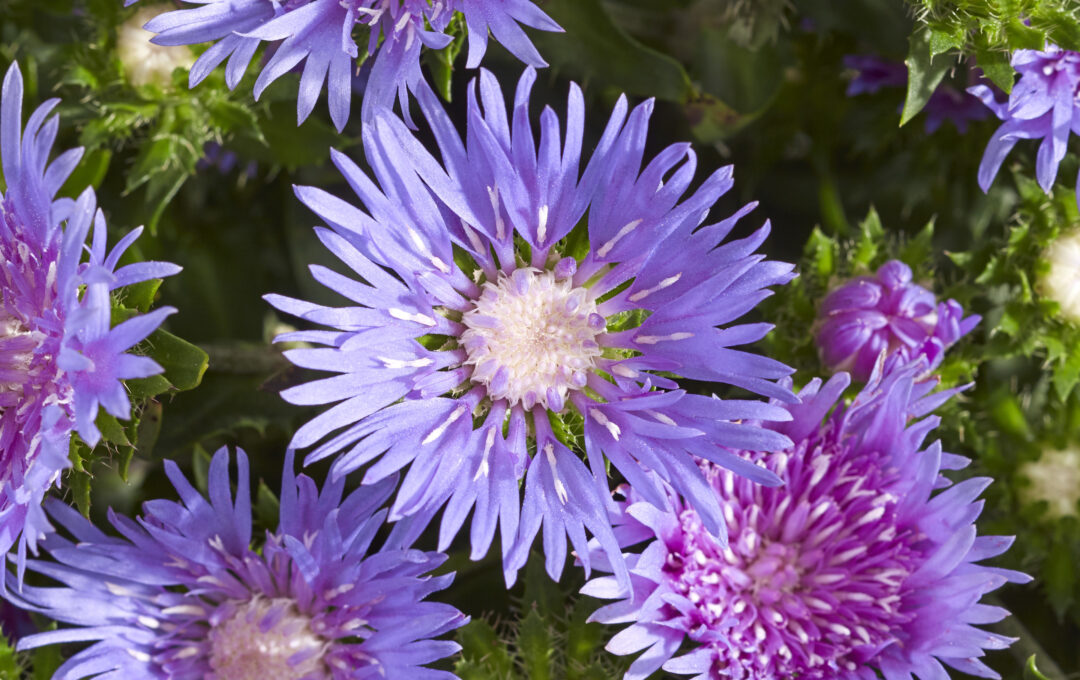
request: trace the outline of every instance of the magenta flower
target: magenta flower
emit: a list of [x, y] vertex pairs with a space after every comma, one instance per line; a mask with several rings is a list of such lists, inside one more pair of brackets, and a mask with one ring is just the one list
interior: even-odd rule
[[[597, 610], [592, 618], [608, 624], [631, 624], [612, 639], [607, 648], [618, 655], [644, 651], [625, 676], [628, 680], [644, 678], [658, 669], [703, 680], [875, 680], [941, 680], [948, 677], [945, 665], [986, 679], [999, 677], [980, 660], [986, 650], [1005, 648], [1012, 640], [975, 627], [1007, 617], [1006, 610], [978, 603], [982, 596], [1008, 582], [1027, 582], [1027, 575], [977, 564], [1006, 550], [1012, 538], [976, 535], [975, 524], [983, 503], [975, 499], [991, 480], [975, 478], [953, 485], [939, 473], [968, 463], [965, 458], [942, 452], [939, 442], [923, 447], [923, 440], [938, 422], [934, 415], [917, 421], [947, 399], [953, 391], [929, 394], [932, 382], [915, 382], [926, 366], [923, 359], [883, 375], [878, 372], [850, 406], [839, 405], [821, 422], [850, 381], [846, 374], [835, 375], [823, 388], [817, 379], [801, 392], [802, 404], [789, 407], [793, 421], [769, 425], [790, 436], [795, 446], [770, 454], [747, 454], [748, 459], [778, 474], [786, 484], [777, 488], [755, 485], [706, 461], [700, 461], [725, 511], [731, 541], [726, 547], [703, 529], [698, 514], [672, 494], [666, 510], [644, 502], [634, 489], [627, 490], [619, 532], [623, 546], [649, 540], [643, 550], [627, 557], [634, 585], [630, 598], [610, 575], [588, 582], [583, 593], [619, 601]], [[603, 554], [595, 552], [594, 565], [602, 564]]]
[[859, 276], [829, 292], [821, 305], [819, 326], [815, 338], [823, 364], [833, 371], [850, 371], [857, 380], [867, 380], [881, 352], [891, 355], [897, 352], [908, 361], [921, 355], [927, 357], [932, 368], [938, 366], [945, 350], [973, 329], [981, 318], [977, 315], [963, 316], [963, 308], [954, 299], [938, 303], [933, 293], [913, 282], [911, 269], [901, 261], [893, 260], [881, 265], [875, 276]]

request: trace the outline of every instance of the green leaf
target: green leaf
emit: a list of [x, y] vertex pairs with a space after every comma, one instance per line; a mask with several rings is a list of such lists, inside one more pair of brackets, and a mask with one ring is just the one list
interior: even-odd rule
[[120, 423], [115, 417], [109, 414], [102, 409], [99, 413], [95, 422], [102, 435], [102, 439], [107, 442], [119, 446], [131, 447], [131, 443], [128, 439], [123, 426]]
[[994, 84], [1005, 92], [1010, 94], [1014, 81], [1014, 71], [1010, 63], [1008, 53], [977, 46], [976, 51], [976, 60], [979, 67]]
[[929, 45], [930, 53], [932, 57], [945, 53], [951, 50], [959, 50], [963, 48], [967, 37], [962, 25], [950, 24], [946, 26], [937, 25], [930, 28]]
[[164, 368], [164, 377], [175, 389], [183, 391], [193, 389], [200, 384], [208, 366], [209, 360], [207, 353], [195, 345], [166, 331], [158, 329], [145, 341], [145, 354], [154, 360]]
[[600, 0], [550, 0], [543, 5], [544, 11], [563, 27], [565, 33], [539, 33], [533, 36], [533, 41], [553, 66], [580, 80], [587, 81], [592, 78], [632, 95], [651, 96], [677, 102], [688, 101], [693, 90], [689, 76], [678, 61], [635, 40], [614, 23]]
[[525, 616], [520, 625], [517, 645], [526, 677], [530, 680], [550, 680], [552, 676], [552, 636], [547, 624], [535, 608]]
[[1025, 25], [1018, 17], [1014, 17], [1005, 24], [1005, 31], [1010, 47], [1016, 49], [1027, 49], [1040, 51], [1045, 49], [1046, 35], [1044, 31]]
[[506, 678], [513, 677], [514, 663], [504, 644], [491, 624], [482, 619], [474, 619], [456, 631], [456, 639], [462, 647], [461, 655], [465, 662], [474, 664], [485, 669], [486, 674], [474, 676], [489, 678], [493, 677]]
[[148, 312], [162, 283], [162, 279], [152, 279], [127, 286], [119, 292], [119, 300], [125, 307], [136, 310], [141, 313]]
[[902, 127], [922, 110], [952, 64], [952, 60], [941, 54], [935, 59], [931, 46], [931, 31], [923, 29], [917, 32], [910, 37], [909, 57], [905, 60], [908, 70], [908, 84], [906, 97], [900, 123]]

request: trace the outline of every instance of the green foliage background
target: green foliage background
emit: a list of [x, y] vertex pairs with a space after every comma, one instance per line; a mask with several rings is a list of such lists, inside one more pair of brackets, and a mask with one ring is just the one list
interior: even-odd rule
[[[1057, 236], [1080, 225], [1073, 188], [1062, 184], [1048, 197], [1033, 183], [1034, 144], [1020, 144], [987, 195], [976, 187], [976, 167], [997, 120], [975, 123], [964, 135], [949, 124], [928, 135], [919, 112], [941, 83], [965, 88], [976, 64], [1004, 91], [1012, 86], [1011, 51], [1053, 43], [1080, 50], [1080, 1], [1059, 0], [537, 0], [567, 31], [563, 34], [529, 33], [552, 66], [541, 72], [533, 103], [562, 109], [569, 78], [582, 83], [589, 105], [587, 140], [595, 140], [618, 93], [658, 99], [649, 144], [654, 152], [673, 142], [692, 140], [700, 156], [699, 178], [724, 164], [736, 164], [736, 188], [716, 209], [718, 215], [754, 199], [761, 205], [742, 229], [772, 219], [768, 256], [797, 262], [802, 276], [761, 307], [759, 316], [778, 325], [759, 349], [797, 368], [798, 383], [822, 373], [810, 336], [819, 299], [832, 285], [895, 257], [911, 264], [919, 281], [984, 317], [980, 327], [954, 349], [941, 372], [945, 385], [974, 384], [945, 410], [939, 434], [950, 448], [976, 461], [963, 475], [992, 475], [980, 533], [1016, 534], [1017, 544], [1000, 563], [1036, 575], [1034, 585], [1004, 588], [999, 599], [1016, 614], [997, 629], [1020, 640], [989, 660], [1007, 678], [1080, 678], [1080, 526], [1075, 518], [1050, 520], [1039, 506], [1024, 506], [1018, 468], [1045, 449], [1080, 445], [1080, 330], [1039, 294], [1042, 252]], [[62, 96], [60, 147], [83, 145], [88, 153], [64, 193], [94, 185], [114, 231], [145, 224], [149, 232], [128, 257], [168, 259], [185, 267], [179, 277], [129, 291], [115, 302], [117, 319], [154, 305], [171, 304], [181, 309], [144, 349], [167, 368], [165, 376], [130, 385], [139, 417], [127, 424], [101, 417], [105, 441], [94, 450], [77, 443], [65, 488], [70, 501], [99, 521], [106, 507], [133, 513], [142, 500], [171, 494], [160, 461], [173, 457], [205, 484], [207, 453], [226, 443], [245, 447], [259, 479], [258, 521], [273, 528], [282, 453], [290, 435], [311, 412], [286, 405], [275, 393], [304, 379], [269, 341], [286, 324], [259, 297], [269, 291], [335, 303], [306, 273], [308, 263], [337, 267], [309, 231], [316, 221], [292, 196], [291, 184], [313, 184], [347, 196], [326, 158], [331, 146], [360, 159], [358, 116], [338, 135], [322, 103], [302, 126], [295, 125], [296, 74], [283, 77], [256, 104], [251, 97], [253, 72], [232, 92], [219, 71], [191, 91], [181, 69], [166, 86], [132, 86], [116, 54], [116, 27], [132, 13], [118, 0], [4, 0], [0, 5], [0, 68], [18, 58], [26, 77], [29, 102]], [[587, 680], [620, 676], [627, 663], [601, 651], [612, 631], [584, 621], [597, 603], [576, 596], [580, 575], [552, 585], [532, 561], [521, 586], [504, 593], [497, 554], [473, 564], [457, 545], [447, 566], [460, 572], [446, 598], [475, 619], [456, 635], [466, 650], [449, 664], [466, 680]], [[908, 64], [909, 87], [848, 98], [844, 55], [871, 53]], [[459, 38], [447, 51], [425, 55], [425, 67], [460, 123], [468, 79]], [[27, 656], [0, 647], [0, 677], [48, 678], [62, 659], [55, 649]], [[493, 43], [485, 62], [505, 84], [514, 82], [522, 66]], [[219, 145], [236, 160], [230, 169], [200, 163], [208, 143]], [[1075, 176], [1078, 157], [1069, 154], [1061, 176]]]

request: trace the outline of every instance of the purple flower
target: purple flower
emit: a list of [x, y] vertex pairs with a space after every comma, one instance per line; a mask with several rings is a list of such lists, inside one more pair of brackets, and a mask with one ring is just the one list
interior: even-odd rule
[[962, 308], [954, 299], [938, 303], [933, 293], [913, 282], [911, 269], [897, 259], [881, 265], [875, 276], [862, 276], [854, 278], [833, 290], [826, 296], [819, 311], [821, 321], [815, 337], [823, 364], [833, 371], [850, 371], [857, 380], [866, 380], [882, 352], [890, 355], [897, 354], [906, 361], [921, 355], [928, 357], [931, 369], [939, 365], [945, 350], [974, 328], [982, 317], [974, 314], [964, 318]]
[[[27, 545], [32, 548], [49, 525], [40, 506], [44, 494], [59, 478], [59, 472], [69, 465], [69, 438], [74, 428], [91, 447], [101, 438], [94, 422], [100, 405], [111, 415], [126, 419], [130, 414], [130, 402], [121, 380], [146, 377], [162, 370], [153, 360], [126, 352], [149, 335], [174, 309], [166, 307], [110, 327], [111, 291], [133, 283], [177, 273], [181, 268], [168, 263], [144, 262], [116, 268], [120, 257], [142, 230], [133, 230], [107, 253], [104, 215], [95, 209], [95, 195], [88, 187], [77, 200], [54, 198], [77, 164], [83, 149], [68, 150], [49, 164], [48, 155], [58, 130], [58, 118], [47, 118], [60, 100], [52, 99], [33, 111], [24, 130], [21, 121], [23, 83], [17, 63], [5, 74], [0, 105], [0, 152], [7, 189], [0, 202], [0, 472], [0, 549], [4, 554], [18, 541], [20, 570]], [[89, 249], [85, 243], [92, 223], [95, 231]]]
[[311, 112], [326, 82], [331, 118], [340, 131], [349, 117], [353, 71], [362, 54], [352, 35], [359, 25], [369, 33], [363, 54], [375, 57], [364, 98], [364, 119], [379, 107], [392, 106], [396, 94], [408, 116], [407, 94], [423, 80], [419, 58], [422, 48], [443, 49], [453, 40], [446, 32], [455, 11], [463, 14], [469, 34], [468, 68], [478, 66], [486, 50], [489, 30], [510, 52], [532, 66], [546, 65], [519, 24], [547, 31], [562, 29], [530, 0], [187, 0], [200, 6], [166, 13], [148, 22], [145, 28], [159, 34], [152, 41], [162, 45], [181, 45], [218, 41], [197, 60], [190, 73], [191, 86], [198, 83], [227, 58], [226, 81], [231, 89], [239, 83], [261, 40], [278, 43], [253, 87], [256, 100], [269, 84], [304, 61], [297, 107], [301, 123]]
[[865, 94], [873, 94], [883, 88], [901, 88], [907, 85], [907, 70], [904, 64], [872, 54], [852, 54], [844, 56], [842, 62], [844, 67], [856, 71], [855, 77], [849, 82], [845, 94], [849, 97]]
[[[722, 382], [777, 398], [794, 398], [774, 381], [791, 370], [775, 361], [732, 348], [761, 338], [772, 326], [735, 321], [792, 276], [791, 265], [766, 261], [755, 252], [770, 231], [768, 223], [743, 240], [722, 242], [751, 205], [718, 222], [704, 224], [711, 207], [733, 184], [730, 166], [716, 171], [685, 201], [697, 162], [688, 144], [672, 145], [641, 169], [651, 100], [630, 111], [622, 97], [581, 176], [584, 100], [578, 86], [571, 86], [564, 144], [554, 110], [543, 111], [537, 147], [527, 109], [535, 72], [530, 67], [521, 78], [509, 116], [496, 78], [484, 70], [468, 97], [468, 134], [463, 142], [430, 88], [417, 94], [443, 159], [434, 159], [401, 121], [386, 112], [364, 128], [364, 144], [377, 183], [339, 152], [331, 155], [367, 212], [314, 187], [296, 187], [297, 196], [331, 227], [316, 229], [324, 245], [356, 273], [353, 279], [313, 265], [314, 278], [355, 303], [338, 309], [271, 294], [266, 299], [279, 309], [333, 330], [304, 331], [279, 337], [323, 346], [285, 353], [298, 366], [336, 374], [283, 392], [292, 404], [336, 404], [299, 429], [291, 444], [309, 448], [308, 462], [336, 455], [331, 474], [338, 477], [368, 464], [364, 484], [410, 466], [389, 517], [423, 527], [444, 505], [439, 545], [448, 546], [472, 508], [472, 557], [484, 556], [500, 522], [506, 579], [511, 583], [542, 523], [548, 572], [557, 579], [566, 557], [565, 533], [582, 556], [587, 528], [618, 558], [605, 507], [611, 501], [605, 459], [659, 505], [665, 500], [644, 469], [653, 470], [698, 506], [710, 531], [723, 532], [721, 512], [692, 456], [701, 456], [773, 484], [776, 476], [730, 454], [718, 445], [762, 449], [783, 447], [787, 438], [740, 420], [786, 418], [787, 411], [764, 403], [685, 394], [678, 378]], [[585, 450], [588, 469], [572, 449]]]
[[874, 377], [849, 407], [841, 404], [822, 422], [850, 381], [846, 374], [835, 375], [824, 387], [815, 379], [800, 394], [802, 404], [788, 407], [793, 421], [773, 426], [790, 436], [795, 445], [771, 454], [745, 453], [747, 460], [777, 473], [786, 485], [770, 488], [754, 484], [702, 460], [714, 494], [722, 501], [731, 537], [727, 547], [703, 530], [699, 515], [671, 494], [669, 507], [660, 510], [631, 488], [624, 501], [620, 537], [624, 546], [649, 541], [640, 553], [628, 556], [634, 586], [629, 598], [611, 576], [595, 578], [582, 589], [585, 594], [618, 601], [598, 609], [591, 619], [610, 624], [631, 623], [610, 640], [608, 650], [623, 655], [645, 650], [624, 677], [643, 678], [658, 669], [703, 680], [771, 680], [784, 677], [804, 680], [947, 679], [943, 664], [978, 677], [1000, 677], [981, 662], [984, 650], [1005, 648], [1012, 640], [974, 627], [1007, 617], [1005, 609], [978, 603], [982, 596], [1008, 582], [1028, 582], [1024, 574], [976, 564], [1007, 550], [1012, 538], [976, 535], [974, 523], [983, 505], [976, 498], [991, 480], [976, 478], [953, 485], [939, 473], [968, 463], [966, 458], [942, 452], [938, 442], [923, 447], [923, 440], [938, 421], [933, 415], [917, 421], [946, 400], [954, 391], [929, 394], [934, 383], [915, 381], [926, 365], [920, 361]]
[[[1017, 50], [1012, 57], [1012, 66], [1021, 75], [1006, 103], [997, 101], [991, 88], [985, 85], [972, 86], [968, 91], [979, 98], [1003, 123], [994, 134], [984, 154], [978, 173], [979, 186], [987, 192], [1005, 158], [1019, 139], [1042, 139], [1036, 159], [1036, 176], [1041, 187], [1049, 194], [1056, 177], [1060, 163], [1066, 152], [1070, 131], [1080, 134], [1080, 105], [1076, 96], [1080, 90], [1080, 54], [1051, 45], [1047, 51]], [[1080, 202], [1080, 177], [1076, 191]]]
[[214, 456], [209, 471], [209, 499], [199, 495], [170, 460], [165, 468], [182, 501], [148, 501], [138, 522], [115, 514], [110, 519], [123, 538], [104, 535], [68, 505], [49, 499], [49, 514], [73, 536], [74, 542], [54, 533], [41, 542], [54, 561], [32, 561], [29, 568], [64, 585], [55, 587], [23, 586], [7, 596], [21, 606], [74, 626], [21, 638], [18, 649], [75, 641], [94, 643], [69, 658], [56, 672], [56, 678], [187, 680], [338, 680], [368, 678], [453, 679], [453, 674], [422, 667], [459, 650], [457, 643], [431, 639], [464, 624], [467, 619], [450, 605], [423, 601], [426, 596], [448, 586], [454, 575], [424, 576], [445, 561], [445, 555], [408, 549], [392, 534], [375, 554], [368, 551], [385, 517], [385, 510], [375, 512], [393, 490], [394, 478], [343, 497], [343, 484], [330, 481], [320, 492], [311, 478], [293, 475], [293, 456], [287, 454], [282, 487], [279, 528], [266, 536], [258, 552], [252, 548], [252, 514], [247, 459], [242, 451], [237, 453], [238, 481], [235, 500], [230, 489], [229, 456], [224, 448]]
[[[935, 133], [945, 121], [950, 121], [961, 134], [966, 133], [970, 122], [984, 120], [990, 116], [979, 98], [958, 90], [947, 84], [940, 84], [932, 94], [923, 109], [926, 115], [924, 129], [927, 134]], [[849, 97], [864, 94], [872, 94], [883, 88], [905, 88], [908, 80], [907, 69], [904, 64], [871, 54], [861, 55], [846, 55], [843, 59], [843, 66], [856, 71], [856, 75], [850, 82], [845, 94]], [[995, 88], [990, 91], [991, 98], [996, 99], [1001, 93]]]

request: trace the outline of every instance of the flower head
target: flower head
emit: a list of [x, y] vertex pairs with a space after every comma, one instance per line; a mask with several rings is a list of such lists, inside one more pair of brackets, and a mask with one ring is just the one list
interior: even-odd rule
[[1080, 323], [1080, 230], [1074, 230], [1063, 234], [1053, 241], [1042, 255], [1049, 267], [1041, 278], [1039, 288], [1041, 294], [1058, 303], [1061, 316], [1074, 322]]
[[1044, 191], [1049, 192], [1056, 178], [1060, 163], [1066, 152], [1070, 131], [1080, 133], [1080, 101], [1076, 98], [1080, 87], [1080, 54], [1051, 45], [1046, 51], [1016, 50], [1012, 58], [1012, 66], [1021, 76], [1012, 91], [1006, 104], [995, 99], [993, 90], [988, 85], [976, 85], [968, 91], [980, 98], [1003, 123], [994, 134], [984, 154], [978, 173], [979, 187], [987, 191], [1005, 158], [1020, 139], [1042, 139], [1036, 162], [1036, 177]]
[[146, 7], [137, 12], [117, 28], [117, 53], [129, 82], [137, 86], [154, 84], [162, 87], [170, 85], [173, 71], [178, 68], [190, 69], [195, 59], [191, 49], [185, 46], [161, 46], [152, 43], [153, 34], [142, 27], [162, 10], [158, 7]]
[[[796, 444], [771, 454], [747, 454], [748, 459], [777, 473], [786, 485], [772, 488], [756, 485], [702, 460], [711, 488], [724, 504], [731, 540], [726, 547], [702, 529], [698, 514], [673, 496], [666, 510], [643, 502], [634, 488], [627, 491], [619, 537], [625, 545], [650, 541], [640, 553], [628, 556], [634, 585], [632, 597], [600, 608], [591, 618], [606, 623], [633, 623], [611, 640], [607, 649], [621, 655], [645, 650], [625, 677], [644, 678], [659, 668], [703, 680], [771, 680], [784, 677], [811, 680], [933, 679], [949, 677], [941, 664], [982, 677], [999, 677], [979, 660], [986, 649], [1003, 649], [1011, 640], [973, 627], [1005, 618], [1005, 610], [977, 603], [982, 596], [1007, 581], [1026, 582], [1026, 575], [976, 564], [1007, 549], [1011, 538], [977, 536], [974, 524], [983, 504], [975, 499], [990, 480], [973, 478], [950, 487], [939, 470], [963, 466], [967, 459], [942, 452], [938, 443], [923, 448], [923, 441], [938, 419], [925, 416], [951, 393], [927, 394], [933, 383], [914, 381], [926, 368], [922, 361], [876, 376], [848, 408], [840, 404], [821, 422], [849, 382], [845, 373], [833, 377], [823, 388], [817, 379], [801, 392], [802, 405], [789, 406], [794, 420], [774, 426], [788, 434]], [[589, 581], [582, 592], [602, 598], [625, 599], [611, 576]], [[686, 641], [690, 651], [675, 656]]]
[[[731, 466], [765, 483], [776, 483], [775, 476], [732, 455], [720, 445], [772, 449], [788, 441], [778, 433], [738, 422], [748, 418], [787, 418], [786, 410], [759, 402], [688, 395], [676, 378], [722, 382], [783, 399], [792, 395], [774, 382], [791, 370], [774, 361], [732, 348], [762, 338], [768, 324], [737, 325], [738, 318], [792, 276], [790, 265], [766, 261], [754, 252], [768, 234], [768, 223], [743, 240], [722, 242], [752, 205], [719, 222], [705, 223], [710, 206], [732, 186], [731, 167], [716, 171], [691, 197], [679, 202], [694, 176], [695, 156], [687, 144], [672, 145], [640, 171], [651, 101], [631, 111], [622, 98], [579, 179], [585, 103], [577, 85], [571, 87], [565, 146], [553, 110], [543, 112], [538, 147], [528, 117], [529, 93], [536, 73], [529, 68], [520, 82], [509, 117], [497, 81], [485, 71], [469, 97], [469, 131], [464, 143], [430, 89], [417, 96], [443, 156], [440, 164], [399, 120], [385, 114], [365, 128], [365, 150], [379, 185], [336, 151], [332, 158], [364, 205], [366, 212], [317, 188], [297, 187], [297, 196], [331, 227], [317, 230], [320, 240], [364, 282], [315, 266], [312, 275], [356, 304], [348, 308], [328, 307], [274, 295], [266, 298], [280, 310], [332, 328], [280, 336], [322, 346], [285, 353], [296, 365], [337, 374], [284, 391], [283, 397], [296, 404], [336, 404], [297, 431], [292, 445], [311, 449], [309, 461], [337, 455], [331, 474], [342, 475], [368, 464], [364, 484], [411, 465], [389, 515], [422, 526], [445, 504], [439, 541], [446, 547], [475, 505], [471, 534], [474, 559], [485, 554], [501, 521], [506, 578], [512, 581], [542, 523], [548, 571], [557, 578], [566, 556], [564, 531], [583, 555], [587, 528], [618, 556], [605, 508], [610, 498], [605, 459], [658, 503], [664, 503], [660, 487], [648, 481], [644, 469], [653, 470], [696, 504], [711, 532], [722, 533], [721, 515], [691, 454]], [[583, 444], [589, 469], [571, 449]]]
[[24, 637], [18, 645], [21, 650], [62, 642], [87, 641], [93, 644], [69, 658], [56, 674], [65, 678], [140, 678], [160, 680], [338, 680], [379, 677], [453, 680], [454, 675], [422, 667], [457, 651], [457, 643], [432, 639], [466, 622], [466, 618], [450, 605], [423, 601], [426, 596], [448, 586], [454, 575], [424, 576], [445, 561], [445, 555], [408, 549], [393, 534], [374, 555], [368, 552], [386, 512], [376, 510], [393, 490], [394, 478], [344, 497], [342, 483], [328, 482], [320, 492], [310, 477], [292, 475], [293, 455], [287, 456], [281, 496], [280, 524], [257, 551], [251, 548], [252, 522], [247, 460], [242, 451], [237, 453], [238, 481], [235, 499], [230, 490], [229, 457], [224, 448], [214, 456], [209, 471], [209, 499], [197, 493], [170, 460], [165, 468], [182, 501], [157, 500], [146, 503], [138, 522], [119, 515], [110, 519], [123, 538], [106, 536], [68, 506], [50, 499], [48, 507], [52, 517], [72, 534], [76, 543], [53, 533], [42, 542], [54, 561], [31, 562], [30, 568], [63, 584], [56, 587], [24, 587], [8, 596], [21, 606], [75, 626]]
[[815, 338], [823, 363], [833, 371], [850, 371], [857, 380], [867, 380], [880, 353], [897, 354], [907, 361], [921, 355], [928, 358], [932, 367], [939, 363], [945, 350], [973, 329], [981, 318], [977, 315], [963, 316], [963, 308], [954, 300], [938, 303], [932, 292], [913, 282], [911, 269], [901, 261], [893, 260], [881, 265], [875, 276], [856, 277], [833, 290], [825, 298], [819, 311], [821, 319]]
[[519, 24], [547, 31], [562, 30], [530, 0], [186, 0], [200, 6], [168, 12], [150, 21], [145, 28], [158, 34], [154, 42], [163, 45], [182, 45], [218, 41], [198, 59], [191, 71], [190, 82], [193, 87], [227, 58], [226, 81], [230, 88], [237, 86], [261, 41], [275, 42], [276, 47], [253, 87], [256, 100], [270, 83], [304, 62], [297, 105], [299, 122], [309, 116], [326, 82], [331, 118], [340, 131], [349, 117], [353, 72], [362, 51], [353, 38], [355, 29], [366, 28], [368, 39], [362, 50], [375, 58], [364, 96], [365, 119], [377, 108], [393, 105], [395, 94], [401, 98], [403, 111], [408, 115], [407, 94], [421, 83], [420, 53], [423, 47], [440, 50], [453, 41], [446, 31], [455, 12], [462, 12], [469, 35], [468, 68], [478, 66], [486, 50], [489, 32], [515, 55], [532, 66], [546, 65]]
[[[22, 80], [18, 65], [13, 63], [4, 80], [0, 104], [0, 155], [7, 187], [0, 203], [0, 464], [0, 548], [5, 554], [19, 538], [19, 563], [48, 525], [40, 506], [43, 495], [69, 464], [69, 437], [74, 428], [91, 447], [101, 436], [94, 422], [100, 406], [115, 417], [129, 418], [130, 402], [121, 380], [145, 377], [162, 371], [153, 360], [126, 352], [150, 334], [173, 309], [163, 308], [110, 327], [111, 291], [130, 284], [179, 272], [179, 267], [168, 263], [144, 262], [117, 268], [119, 258], [142, 230], [131, 232], [107, 253], [104, 218], [89, 187], [76, 201], [54, 197], [81, 157], [82, 149], [66, 151], [49, 164], [48, 155], [59, 126], [56, 118], [47, 117], [60, 100], [50, 100], [34, 111], [24, 129], [21, 122]], [[86, 242], [92, 222], [95, 231], [89, 249]]]

